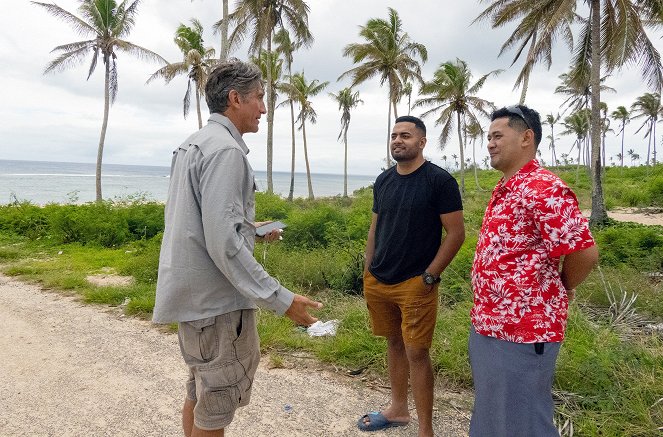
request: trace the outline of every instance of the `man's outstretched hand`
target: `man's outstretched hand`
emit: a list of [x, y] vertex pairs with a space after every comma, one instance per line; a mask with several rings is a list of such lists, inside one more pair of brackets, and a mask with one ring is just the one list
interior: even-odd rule
[[308, 313], [308, 309], [318, 309], [322, 308], [322, 303], [314, 301], [302, 295], [295, 294], [294, 299], [291, 305], [285, 313], [285, 315], [293, 321], [296, 325], [303, 326], [309, 326], [319, 320]]

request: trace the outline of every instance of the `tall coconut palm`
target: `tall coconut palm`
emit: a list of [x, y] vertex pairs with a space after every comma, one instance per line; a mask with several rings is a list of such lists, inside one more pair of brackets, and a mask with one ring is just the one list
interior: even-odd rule
[[299, 104], [300, 110], [297, 120], [300, 124], [299, 129], [302, 129], [305, 161], [307, 174], [308, 192], [308, 198], [313, 201], [314, 197], [312, 186], [310, 167], [307, 148], [306, 125], [307, 120], [314, 124], [317, 122], [317, 115], [309, 98], [318, 94], [324, 90], [329, 83], [328, 81], [320, 82], [316, 79], [308, 83], [303, 73], [296, 73], [290, 77], [290, 81], [281, 85], [281, 88], [288, 94], [289, 98]]
[[369, 19], [365, 26], [361, 26], [359, 35], [366, 41], [362, 43], [353, 43], [346, 46], [343, 51], [343, 55], [353, 59], [353, 63], [358, 65], [343, 73], [338, 80], [348, 76], [352, 78], [352, 87], [364, 82], [376, 76], [380, 77], [380, 85], [388, 84], [388, 105], [386, 155], [387, 167], [391, 166], [390, 144], [391, 128], [391, 110], [393, 105], [395, 117], [397, 117], [396, 103], [402, 95], [404, 83], [414, 80], [422, 84], [421, 65], [415, 58], [419, 58], [423, 62], [427, 62], [427, 51], [424, 45], [412, 41], [407, 33], [403, 32], [402, 23], [396, 10], [388, 7], [389, 16], [387, 20], [376, 18]]
[[478, 138], [480, 141], [480, 145], [482, 148], [482, 140], [485, 133], [483, 129], [480, 124], [475, 122], [471, 122], [465, 126], [465, 133], [470, 140], [472, 144], [472, 162], [474, 166], [474, 175], [475, 183], [477, 190], [482, 190], [478, 178], [478, 168], [476, 160], [476, 142]]
[[117, 61], [118, 53], [127, 53], [142, 59], [166, 63], [165, 59], [154, 52], [123, 39], [127, 37], [133, 28], [137, 14], [137, 10], [140, 0], [136, 0], [128, 4], [126, 0], [119, 4], [113, 0], [82, 0], [78, 10], [80, 17], [54, 4], [31, 2], [45, 9], [49, 13], [71, 25], [78, 34], [89, 39], [69, 43], [55, 47], [51, 52], [59, 52], [58, 56], [46, 66], [44, 74], [64, 70], [82, 62], [88, 53], [92, 58], [88, 71], [87, 80], [96, 69], [100, 55], [105, 68], [104, 77], [104, 113], [97, 152], [96, 169], [96, 202], [102, 201], [101, 175], [103, 152], [108, 122], [110, 105], [114, 103], [118, 90]]
[[620, 122], [620, 129], [617, 135], [621, 135], [621, 153], [618, 155], [620, 159], [620, 165], [623, 169], [624, 164], [623, 160], [624, 156], [624, 143], [625, 127], [630, 121], [630, 114], [628, 110], [623, 106], [618, 106], [616, 110], [612, 112], [611, 117], [615, 120]]
[[149, 83], [158, 78], [163, 78], [167, 84], [178, 75], [184, 74], [188, 75], [187, 88], [183, 101], [183, 112], [184, 118], [188, 116], [192, 84], [195, 92], [198, 127], [202, 129], [201, 98], [204, 94], [205, 86], [210, 69], [216, 64], [215, 51], [212, 47], [204, 48], [202, 35], [203, 27], [199, 20], [192, 18], [190, 27], [180, 23], [176, 31], [174, 41], [185, 57], [182, 62], [170, 63], [159, 69], [149, 77], [146, 83]]
[[[531, 72], [536, 63], [544, 62], [546, 69], [550, 69], [552, 62], [552, 49], [554, 41], [561, 37], [571, 51], [573, 47], [573, 37], [571, 26], [575, 18], [574, 9], [568, 8], [565, 2], [554, 1], [508, 0], [493, 1], [472, 23], [489, 20], [492, 28], [504, 27], [513, 21], [520, 20], [514, 31], [502, 46], [498, 56], [502, 56], [506, 51], [515, 48], [516, 52], [512, 60], [511, 67], [515, 64], [527, 48], [527, 54], [523, 66], [514, 85], [514, 90], [522, 86], [520, 103], [524, 105]], [[480, 0], [482, 4], [489, 0]]]
[[[567, 73], [563, 73], [559, 77], [561, 84], [555, 88], [555, 93], [567, 96], [562, 105], [573, 111], [590, 108], [591, 98], [591, 93], [589, 69], [573, 69]], [[607, 80], [607, 76], [603, 76], [600, 81], [601, 83], [600, 88], [601, 92], [610, 92], [614, 93], [616, 90], [603, 84]]]
[[606, 136], [608, 132], [613, 132], [613, 129], [610, 128], [610, 120], [608, 116], [608, 108], [607, 103], [601, 101], [600, 105], [601, 115], [601, 148], [602, 166], [605, 167], [606, 165], [606, 153], [605, 146]]
[[260, 68], [263, 77], [267, 77], [271, 78], [272, 82], [270, 85], [268, 82], [267, 91], [270, 94], [267, 99], [268, 104], [267, 111], [272, 113], [275, 111], [277, 96], [277, 85], [281, 79], [283, 66], [283, 61], [277, 52], [273, 52], [261, 51], [258, 57], [252, 57], [251, 61]]
[[[663, 67], [659, 52], [649, 38], [646, 30], [660, 27], [662, 11], [660, 0], [584, 0], [589, 6], [589, 16], [581, 19], [580, 36], [572, 62], [572, 71], [589, 71], [589, 79], [590, 88], [597, 91], [591, 93], [591, 115], [592, 209], [590, 220], [592, 224], [602, 224], [608, 219], [605, 207], [601, 179], [601, 153], [600, 80], [602, 71], [609, 74], [625, 65], [641, 64], [643, 78], [654, 91], [659, 92], [663, 87]], [[551, 4], [557, 7], [555, 14], [540, 14], [536, 19], [542, 23], [536, 27], [550, 33], [556, 29], [561, 17], [567, 17], [575, 13], [578, 1], [543, 0], [542, 2], [523, 2], [522, 6], [505, 17], [505, 21], [514, 21], [525, 15], [533, 8], [532, 4]], [[539, 36], [534, 52], [544, 52], [545, 45]], [[499, 0], [492, 3], [504, 3], [505, 0]]]
[[[286, 65], [288, 78], [292, 76], [293, 53], [297, 50], [304, 44], [299, 41], [292, 41], [289, 32], [285, 29], [281, 29], [274, 35], [274, 41], [276, 44], [276, 52], [283, 57]], [[288, 99], [291, 117], [291, 168], [290, 185], [288, 197], [288, 201], [292, 201], [294, 196], [295, 166], [296, 143], [295, 136], [295, 127], [294, 104], [292, 99]]]
[[340, 90], [337, 94], [331, 93], [328, 94], [338, 103], [339, 110], [342, 111], [341, 120], [341, 130], [337, 139], [343, 137], [344, 147], [344, 189], [343, 196], [348, 198], [347, 191], [347, 175], [348, 151], [347, 134], [351, 117], [351, 110], [363, 102], [359, 97], [359, 92], [353, 92], [352, 87], [347, 87]]
[[583, 153], [588, 147], [587, 142], [590, 130], [590, 109], [581, 109], [564, 118], [564, 123], [563, 123], [566, 129], [560, 134], [565, 135], [575, 135], [575, 141], [570, 149], [569, 154], [573, 151], [574, 147], [577, 147], [578, 151], [578, 156], [576, 174], [576, 182], [578, 184], [581, 161], [582, 160], [588, 161]]
[[464, 124], [479, 123], [479, 115], [489, 118], [489, 112], [495, 109], [494, 104], [477, 96], [489, 76], [499, 74], [502, 70], [494, 70], [480, 77], [475, 83], [471, 85], [472, 73], [464, 61], [458, 59], [454, 62], [450, 61], [441, 64], [434, 74], [434, 78], [423, 85], [420, 94], [426, 96], [415, 101], [413, 108], [421, 107], [434, 106], [422, 114], [422, 118], [432, 114], [439, 114], [434, 124], [443, 126], [439, 139], [439, 147], [443, 150], [449, 140], [450, 134], [453, 129], [457, 130], [460, 152], [461, 190], [464, 194], [464, 171], [465, 167], [464, 146], [462, 133]]
[[558, 162], [556, 154], [555, 143], [555, 136], [554, 127], [556, 123], [560, 121], [560, 114], [554, 115], [551, 113], [546, 115], [546, 119], [544, 120], [542, 124], [548, 124], [551, 129], [551, 134], [549, 135], [550, 143], [549, 147], [551, 151], [552, 161], [552, 165], [557, 165]]
[[646, 159], [646, 165], [650, 165], [650, 155], [653, 143], [653, 162], [656, 163], [656, 126], [659, 116], [663, 114], [663, 106], [661, 106], [661, 99], [659, 93], [647, 93], [637, 98], [632, 105], [631, 111], [634, 115], [632, 119], [644, 118], [644, 122], [636, 132], [637, 133], [646, 127], [645, 138], [648, 138], [648, 145]]
[[[308, 21], [309, 7], [304, 0], [237, 0], [236, 9], [229, 15], [227, 20], [221, 20], [214, 25], [215, 29], [219, 29], [227, 22], [233, 29], [229, 36], [229, 49], [238, 46], [246, 35], [250, 34], [250, 41], [249, 52], [255, 54], [263, 50], [271, 55], [273, 38], [277, 28], [288, 28], [295, 34], [295, 39], [309, 46], [313, 41], [313, 37], [308, 28]], [[267, 112], [267, 189], [268, 193], [273, 193], [273, 179], [272, 175], [273, 159], [273, 136], [274, 112]], [[268, 68], [266, 80], [267, 86], [267, 107], [273, 106], [269, 99], [273, 92], [270, 88], [274, 82], [270, 76], [271, 72]]]

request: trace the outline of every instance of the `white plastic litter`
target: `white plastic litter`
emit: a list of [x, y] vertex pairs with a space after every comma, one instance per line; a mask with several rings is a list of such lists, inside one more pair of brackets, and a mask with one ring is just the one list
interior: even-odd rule
[[326, 322], [318, 321], [309, 326], [306, 330], [309, 335], [313, 337], [329, 335], [330, 336], [335, 336], [336, 332], [339, 322], [339, 320], [334, 319]]

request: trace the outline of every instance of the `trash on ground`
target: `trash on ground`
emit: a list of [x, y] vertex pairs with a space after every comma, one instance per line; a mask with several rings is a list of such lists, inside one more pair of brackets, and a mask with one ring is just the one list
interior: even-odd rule
[[309, 335], [313, 337], [320, 336], [327, 336], [325, 335], [334, 336], [335, 334], [340, 320], [333, 319], [326, 322], [318, 321], [309, 326], [306, 330]]

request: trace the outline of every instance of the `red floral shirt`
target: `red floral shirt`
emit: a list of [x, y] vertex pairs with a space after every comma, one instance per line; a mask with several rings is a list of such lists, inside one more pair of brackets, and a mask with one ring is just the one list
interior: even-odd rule
[[472, 323], [477, 333], [519, 343], [558, 342], [563, 340], [566, 327], [568, 298], [559, 273], [560, 256], [590, 247], [595, 244], [588, 227], [588, 223], [579, 210], [576, 197], [560, 178], [542, 167], [533, 159], [507, 181], [501, 180], [494, 190], [483, 219], [472, 270], [472, 283], [474, 294], [474, 305], [471, 311]]

